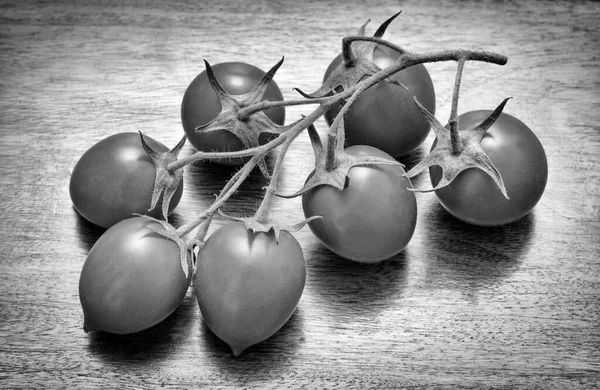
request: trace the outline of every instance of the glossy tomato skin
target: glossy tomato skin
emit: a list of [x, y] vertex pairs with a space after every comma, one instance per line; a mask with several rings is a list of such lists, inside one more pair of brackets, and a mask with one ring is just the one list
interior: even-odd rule
[[[548, 173], [547, 159], [543, 146], [530, 128], [518, 119], [503, 112], [497, 120], [482, 138], [481, 145], [499, 172], [503, 179], [509, 199], [505, 198], [491, 178], [478, 169], [471, 168], [460, 173], [450, 185], [435, 192], [442, 206], [458, 219], [468, 223], [484, 226], [498, 226], [518, 220], [530, 212], [539, 201], [545, 189]], [[459, 129], [466, 129], [475, 127], [488, 117], [492, 111], [488, 110], [469, 111], [459, 116]], [[443, 175], [439, 166], [431, 166], [430, 171], [431, 184], [435, 187]]]
[[[161, 218], [161, 198], [157, 206], [149, 212], [155, 180], [156, 172], [154, 165], [142, 147], [139, 133], [127, 132], [112, 135], [98, 142], [85, 152], [75, 166], [71, 175], [69, 191], [71, 199], [76, 210], [87, 220], [99, 226], [107, 228], [124, 219], [132, 217], [136, 213]], [[158, 152], [166, 152], [169, 148], [148, 136], [143, 136], [149, 146]], [[183, 180], [170, 201], [169, 211], [172, 211], [180, 201], [183, 190]]]
[[[211, 122], [221, 111], [221, 104], [209, 82], [206, 71], [202, 71], [190, 84], [184, 94], [181, 107], [181, 118], [183, 127], [189, 141], [196, 150], [203, 151], [236, 151], [244, 149], [242, 142], [233, 134], [225, 130], [208, 133], [196, 133], [195, 127]], [[225, 62], [211, 66], [217, 79], [225, 91], [232, 95], [240, 95], [248, 93], [261, 80], [265, 73], [258, 67], [242, 62]], [[283, 96], [275, 81], [271, 80], [262, 100], [278, 101], [283, 100]], [[276, 124], [283, 125], [285, 120], [285, 107], [277, 107], [263, 111]], [[227, 165], [240, 165], [249, 159], [239, 158], [237, 159], [220, 159], [215, 161]], [[272, 138], [263, 133], [259, 138], [259, 143], [264, 144]]]
[[84, 331], [102, 331], [118, 334], [134, 333], [154, 326], [171, 314], [182, 302], [190, 284], [193, 272], [189, 261], [188, 275], [187, 279], [181, 266], [179, 248], [176, 243], [150, 230], [149, 225], [161, 226], [159, 224], [141, 217], [134, 217], [122, 221], [109, 228], [98, 240], [90, 251], [82, 269], [79, 284], [79, 295], [84, 314]]
[[[373, 263], [387, 259], [402, 251], [408, 244], [415, 230], [417, 215], [416, 196], [409, 188], [413, 188], [410, 180], [404, 176], [405, 170], [401, 166], [379, 165], [352, 167], [348, 173], [348, 186], [342, 191], [327, 185], [318, 186], [305, 193], [301, 199], [305, 216], [310, 217], [320, 215], [322, 219], [316, 219], [309, 222], [309, 227], [318, 239], [331, 251], [344, 258], [358, 262]], [[357, 156], [366, 155], [376, 156], [393, 160], [391, 156], [380, 150], [373, 147], [361, 145], [345, 148], [346, 153]]]
[[[401, 157], [416, 149], [426, 138], [430, 130], [430, 125], [414, 103], [413, 97], [416, 96], [420, 103], [428, 109], [431, 113], [435, 113], [436, 103], [434, 86], [429, 74], [424, 65], [420, 64], [404, 69], [391, 77], [407, 87], [408, 91], [398, 86], [386, 86], [381, 83], [365, 91], [351, 106], [344, 119], [346, 142], [346, 146], [359, 145], [369, 145], [377, 148], [394, 157]], [[384, 46], [377, 45], [374, 52], [374, 62], [382, 69], [391, 65], [400, 56], [397, 52]], [[342, 62], [342, 58], [339, 54], [326, 69], [324, 80]], [[330, 126], [342, 105], [338, 105], [325, 114], [326, 121]]]
[[306, 267], [301, 247], [293, 236], [287, 231], [281, 231], [278, 243], [273, 233], [253, 232], [242, 223], [232, 222], [221, 227], [211, 234], [198, 254], [196, 275], [194, 284], [196, 297], [204, 320], [213, 333], [229, 345], [235, 355], [239, 355], [243, 350], [268, 338], [283, 326], [294, 312], [302, 294], [306, 278]]

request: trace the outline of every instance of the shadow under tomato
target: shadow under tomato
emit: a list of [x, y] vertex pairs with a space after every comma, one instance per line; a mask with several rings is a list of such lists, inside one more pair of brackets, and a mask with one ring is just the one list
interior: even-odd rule
[[535, 224], [535, 217], [533, 212], [512, 223], [501, 226], [491, 227], [480, 227], [463, 222], [454, 217], [443, 208], [439, 203], [435, 202], [425, 217], [424, 230], [426, 237], [427, 254], [426, 265], [426, 284], [433, 288], [442, 286], [456, 288], [469, 294], [490, 288], [507, 278], [519, 268], [523, 255], [527, 253], [533, 233]]
[[76, 230], [80, 247], [87, 253], [92, 247], [98, 239], [107, 229], [101, 227], [94, 224], [90, 222], [79, 214], [73, 206], [72, 210], [76, 215]]
[[201, 339], [211, 358], [211, 362], [217, 365], [222, 370], [226, 371], [232, 382], [243, 383], [247, 382], [250, 375], [253, 379], [277, 370], [293, 361], [295, 353], [304, 340], [303, 332], [304, 326], [304, 320], [300, 302], [300, 305], [285, 324], [273, 335], [262, 342], [249, 347], [238, 356], [234, 356], [230, 347], [213, 333], [202, 319], [201, 324]]
[[195, 321], [193, 320], [194, 312], [197, 308], [196, 299], [189, 293], [180, 306], [168, 317], [158, 324], [148, 329], [131, 334], [121, 335], [98, 331], [88, 333], [89, 344], [88, 349], [91, 353], [100, 357], [104, 361], [119, 366], [125, 362], [129, 363], [145, 363], [149, 361], [158, 361], [166, 359], [178, 350], [181, 345], [189, 342]]
[[408, 154], [395, 159], [404, 165], [404, 168], [407, 172], [424, 159], [425, 155], [423, 148], [423, 146], [419, 146], [419, 147]]
[[[422, 145], [410, 153], [404, 156], [395, 159], [404, 165], [404, 170], [408, 172], [425, 158], [425, 153], [423, 145]], [[411, 178], [409, 178], [414, 188], [422, 188], [430, 186], [429, 179], [428, 171], [426, 170]]]
[[351, 313], [353, 318], [373, 318], [386, 309], [394, 305], [396, 301], [400, 299], [407, 280], [406, 252], [404, 251], [384, 261], [373, 264], [364, 264], [345, 259], [333, 253], [318, 242], [306, 250], [307, 268], [307, 292], [319, 299], [336, 318], [340, 314], [346, 315]]

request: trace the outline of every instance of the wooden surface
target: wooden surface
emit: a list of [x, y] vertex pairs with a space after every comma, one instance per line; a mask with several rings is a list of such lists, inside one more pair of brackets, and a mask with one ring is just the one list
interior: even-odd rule
[[[14, 1], [0, 1], [0, 313], [0, 387], [207, 388], [370, 388], [405, 387], [592, 388], [600, 379], [600, 174], [598, 161], [600, 154], [600, 3], [577, 1], [482, 2], [426, 1], [275, 2], [193, 1]], [[330, 60], [339, 52], [341, 40], [370, 18], [369, 33], [400, 8], [404, 12], [388, 29], [386, 38], [417, 52], [461, 48], [493, 50], [509, 57], [507, 66], [467, 63], [458, 111], [495, 107], [504, 97], [513, 96], [505, 111], [525, 121], [542, 141], [548, 155], [549, 179], [545, 194], [531, 215], [512, 225], [484, 230], [458, 222], [442, 209], [433, 194], [418, 195], [419, 216], [415, 235], [403, 253], [378, 265], [360, 266], [336, 257], [322, 247], [307, 228], [295, 234], [303, 248], [308, 266], [307, 285], [297, 311], [277, 335], [233, 358], [227, 346], [208, 331], [191, 292], [173, 316], [151, 330], [128, 336], [83, 333], [78, 290], [79, 273], [88, 251], [103, 231], [83, 221], [72, 207], [68, 191], [70, 172], [81, 154], [99, 140], [117, 132], [141, 130], [171, 147], [183, 136], [179, 111], [184, 89], [203, 68], [203, 58], [213, 63], [240, 60], [268, 69], [285, 55], [285, 61], [275, 78], [286, 98], [298, 97], [291, 88], [316, 89]], [[206, 207], [234, 170], [201, 163], [185, 169], [185, 194], [172, 220], [178, 226]], [[306, 133], [293, 144], [285, 163], [281, 186], [288, 193], [299, 188], [314, 162]], [[250, 215], [260, 202], [265, 181], [256, 171], [225, 207], [225, 212]], [[448, 120], [455, 63], [428, 65], [437, 93], [437, 118]], [[271, 216], [294, 223], [302, 218], [300, 200], [277, 199]], [[404, 162], [411, 166], [422, 157], [434, 139], [431, 134], [421, 149]], [[311, 110], [310, 106], [288, 108], [288, 122]], [[425, 173], [414, 180], [416, 186], [429, 184]], [[326, 129], [322, 118], [315, 124], [322, 135]], [[224, 222], [217, 218], [210, 232]], [[188, 144], [182, 154], [193, 153]]]

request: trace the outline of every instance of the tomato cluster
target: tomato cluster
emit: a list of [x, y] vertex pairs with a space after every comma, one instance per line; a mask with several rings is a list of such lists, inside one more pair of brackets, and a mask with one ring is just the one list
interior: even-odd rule
[[[467, 59], [504, 64], [504, 56], [470, 51], [443, 52], [418, 56], [380, 38], [395, 14], [370, 37], [364, 36], [364, 25], [357, 36], [343, 39], [342, 52], [328, 67], [320, 89], [309, 95], [301, 91], [304, 101], [285, 102], [273, 76], [283, 60], [267, 72], [241, 61], [209, 65], [187, 86], [180, 109], [185, 138], [172, 150], [149, 137], [133, 133], [118, 133], [98, 142], [83, 154], [72, 173], [69, 192], [75, 208], [85, 219], [107, 229], [92, 248], [82, 268], [78, 289], [84, 316], [84, 330], [129, 334], [154, 326], [176, 310], [192, 283], [203, 318], [210, 330], [230, 345], [235, 355], [275, 334], [294, 312], [305, 288], [306, 266], [302, 249], [292, 233], [306, 224], [322, 244], [339, 257], [368, 264], [387, 260], [404, 250], [414, 235], [417, 218], [416, 191], [434, 191], [442, 206], [461, 221], [482, 226], [503, 225], [517, 220], [531, 211], [544, 193], [548, 172], [545, 150], [531, 129], [511, 115], [502, 112], [506, 101], [494, 110], [471, 111], [452, 118], [445, 127], [434, 118], [436, 99], [433, 83], [423, 62], [457, 60], [459, 73]], [[208, 210], [176, 229], [165, 220], [182, 198], [182, 167], [197, 159], [242, 166]], [[265, 172], [264, 154], [281, 144], [281, 149], [262, 204], [253, 218], [231, 220], [205, 238], [213, 216], [257, 164]], [[295, 195], [278, 194], [277, 179], [289, 143], [307, 128], [315, 153], [315, 168]], [[305, 220], [287, 228], [267, 218], [273, 195], [285, 197], [301, 196]], [[404, 156], [421, 146], [432, 128], [437, 135], [430, 154], [407, 173], [400, 162]], [[310, 103], [316, 98], [320, 106], [309, 116], [285, 125], [285, 105]], [[413, 189], [410, 178], [429, 168], [432, 190]], [[323, 115], [328, 125], [327, 142], [324, 146], [312, 122]], [[198, 152], [185, 160], [176, 157], [186, 138]], [[186, 241], [184, 237], [198, 226], [195, 238]], [[454, 90], [453, 109], [458, 101], [458, 88]]]

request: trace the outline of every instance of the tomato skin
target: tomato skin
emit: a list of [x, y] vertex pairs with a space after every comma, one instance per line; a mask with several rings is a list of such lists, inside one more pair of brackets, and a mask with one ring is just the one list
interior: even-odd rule
[[[107, 228], [124, 219], [132, 217], [133, 212], [158, 218], [162, 218], [161, 204], [162, 196], [157, 206], [149, 212], [155, 180], [156, 172], [154, 165], [142, 147], [139, 133], [127, 132], [112, 135], [98, 142], [85, 152], [75, 166], [71, 175], [69, 190], [71, 199], [76, 210], [87, 220], [99, 226]], [[169, 150], [166, 146], [150, 137], [144, 135], [144, 139], [151, 148], [158, 152], [165, 152]], [[169, 211], [173, 210], [180, 201], [183, 190], [183, 180], [170, 201]]]
[[[237, 151], [245, 149], [242, 143], [233, 133], [224, 130], [210, 133], [196, 133], [195, 127], [211, 122], [221, 111], [221, 104], [209, 81], [205, 69], [188, 86], [184, 94], [181, 107], [181, 118], [183, 127], [190, 143], [197, 151]], [[225, 91], [232, 95], [240, 95], [248, 93], [264, 76], [265, 72], [255, 66], [241, 62], [226, 62], [213, 65], [211, 65], [217, 79]], [[262, 100], [278, 101], [283, 100], [283, 96], [275, 81], [271, 80]], [[285, 120], [285, 107], [277, 107], [263, 111], [276, 124], [283, 125]], [[240, 165], [250, 158], [237, 158], [235, 159], [220, 159], [215, 161], [227, 165]], [[260, 144], [267, 143], [272, 137], [262, 133], [258, 140]]]
[[[421, 104], [434, 114], [436, 105], [434, 85], [424, 65], [420, 64], [404, 69], [391, 77], [406, 86], [408, 91], [398, 86], [387, 87], [381, 83], [365, 91], [351, 106], [344, 119], [346, 142], [346, 146], [359, 145], [369, 145], [377, 148], [394, 157], [401, 157], [416, 149], [426, 138], [430, 130], [430, 125], [414, 103], [413, 97], [416, 96]], [[374, 62], [382, 69], [391, 65], [399, 58], [399, 53], [382, 45], [377, 45], [374, 52]], [[331, 125], [342, 105], [334, 107], [325, 114], [326, 124]], [[326, 70], [324, 80], [343, 61], [340, 53], [332, 62]]]
[[134, 217], [122, 221], [109, 228], [98, 240], [90, 251], [82, 269], [79, 284], [79, 295], [84, 314], [84, 331], [102, 331], [118, 334], [134, 333], [154, 326], [170, 315], [182, 302], [190, 284], [193, 273], [190, 262], [187, 279], [182, 271], [178, 244], [154, 232], [147, 227], [151, 225], [161, 226], [156, 222], [140, 217]]
[[279, 243], [276, 242], [274, 233], [252, 232], [241, 222], [232, 222], [221, 227], [211, 234], [198, 254], [196, 275], [194, 284], [196, 296], [204, 320], [213, 333], [230, 345], [235, 355], [239, 355], [243, 350], [268, 338], [283, 326], [294, 312], [302, 294], [306, 278], [306, 267], [301, 247], [293, 236], [287, 231], [280, 231]]
[[[435, 191], [437, 197], [444, 208], [458, 219], [468, 223], [484, 226], [498, 226], [518, 220], [530, 212], [539, 201], [545, 189], [548, 173], [547, 158], [542, 144], [528, 126], [518, 119], [503, 112], [482, 139], [481, 145], [499, 172], [503, 179], [507, 193], [510, 199], [506, 199], [492, 179], [479, 169], [471, 168], [460, 173], [449, 186]], [[492, 110], [476, 110], [459, 115], [459, 129], [473, 128], [484, 120], [491, 114]], [[431, 184], [435, 187], [443, 175], [439, 166], [431, 166], [430, 171]]]
[[[360, 262], [373, 263], [387, 259], [402, 251], [410, 241], [415, 230], [417, 214], [416, 198], [414, 193], [406, 188], [413, 188], [410, 180], [404, 176], [405, 171], [400, 166], [379, 165], [375, 166], [360, 166], [351, 168], [348, 173], [348, 187], [341, 191], [331, 186], [323, 185], [315, 187], [304, 194], [302, 200], [304, 214], [307, 218], [318, 215], [323, 217], [309, 222], [309, 227], [318, 239], [331, 251], [344, 258]], [[373, 147], [361, 145], [345, 148], [346, 153], [356, 156], [371, 155], [394, 160], [388, 154]]]

